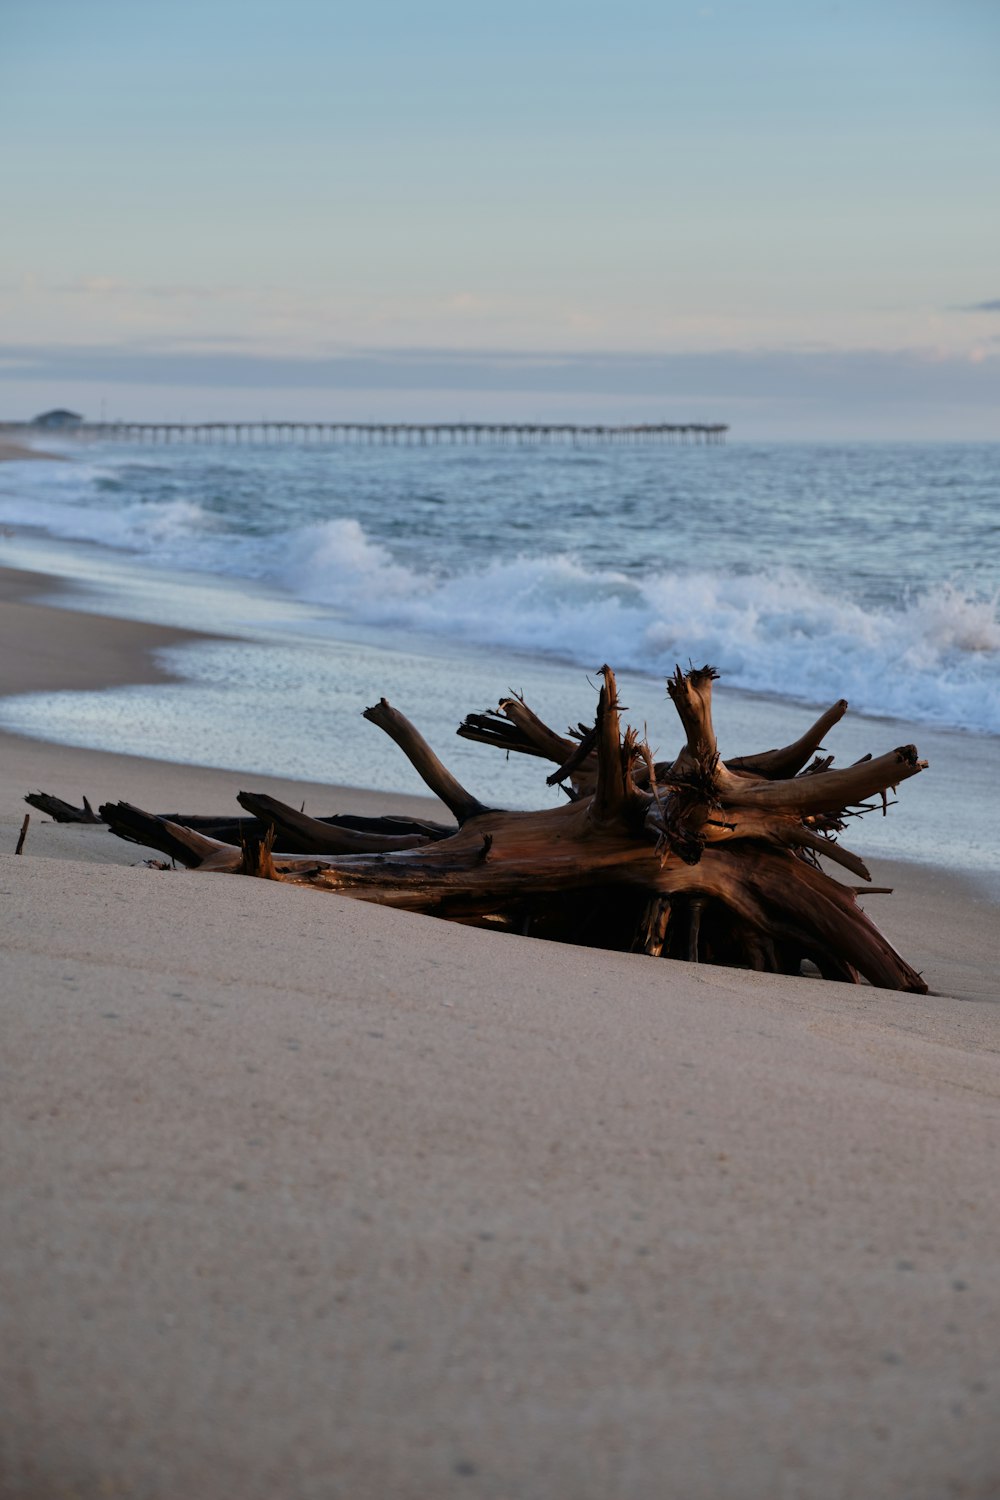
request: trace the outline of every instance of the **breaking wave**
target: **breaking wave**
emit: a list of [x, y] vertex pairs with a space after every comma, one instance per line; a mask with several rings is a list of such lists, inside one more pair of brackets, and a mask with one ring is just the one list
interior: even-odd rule
[[112, 469], [83, 465], [13, 464], [0, 477], [0, 523], [34, 526], [55, 536], [121, 549], [168, 568], [264, 581], [356, 623], [562, 659], [593, 669], [606, 659], [622, 670], [664, 675], [679, 661], [711, 662], [730, 684], [750, 692], [820, 703], [845, 695], [856, 711], [1000, 734], [1000, 621], [997, 601], [943, 581], [872, 606], [833, 582], [812, 583], [798, 570], [682, 569], [654, 562], [635, 569], [602, 568], [548, 542], [541, 552], [481, 560], [489, 544], [453, 557], [448, 569], [431, 564], [436, 552], [399, 534], [392, 551], [351, 517], [303, 523], [303, 512], [265, 519], [255, 496], [243, 497], [209, 474], [196, 489], [171, 467], [146, 468], [142, 495]]
[[1000, 622], [996, 600], [973, 599], [951, 584], [942, 584], [895, 604], [869, 608], [847, 598], [824, 593], [787, 571], [735, 575], [709, 571], [660, 571], [645, 576], [588, 568], [568, 554], [500, 560], [449, 577], [404, 566], [351, 519], [310, 526], [291, 539], [275, 580], [302, 596], [364, 623], [558, 657], [594, 668], [607, 658], [619, 668], [663, 675], [680, 661], [712, 662], [730, 684], [752, 692], [819, 702], [845, 695], [859, 711], [1000, 733]]

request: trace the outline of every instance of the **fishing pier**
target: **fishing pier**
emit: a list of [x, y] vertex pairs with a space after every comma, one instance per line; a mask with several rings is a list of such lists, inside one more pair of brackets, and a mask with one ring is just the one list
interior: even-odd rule
[[658, 443], [699, 444], [724, 444], [728, 424], [674, 423], [618, 425], [495, 423], [410, 423], [262, 421], [221, 421], [190, 423], [132, 422], [81, 423], [73, 429], [72, 436], [102, 440], [171, 444], [330, 443], [356, 446], [499, 445], [551, 445], [558, 446], [637, 445]]

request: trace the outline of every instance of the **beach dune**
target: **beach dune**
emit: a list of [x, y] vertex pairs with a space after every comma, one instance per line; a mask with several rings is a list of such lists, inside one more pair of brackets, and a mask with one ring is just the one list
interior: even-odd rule
[[[143, 868], [141, 851], [94, 827], [61, 827], [33, 814], [23, 857], [12, 855], [29, 789], [209, 812], [231, 807], [241, 774], [83, 751], [0, 736], [0, 873], [3, 981], [1, 1495], [271, 1500], [275, 1497], [542, 1497], [557, 1500], [995, 1496], [1000, 1490], [1000, 1096], [996, 907], [976, 886], [934, 869], [874, 862], [875, 883], [897, 887], [869, 909], [931, 986], [927, 997], [626, 956], [479, 931], [273, 883]], [[0, 617], [8, 642], [2, 690], [149, 679], [156, 629], [32, 604], [39, 581], [6, 574]], [[427, 806], [426, 802], [253, 777], [253, 784], [321, 811]]]

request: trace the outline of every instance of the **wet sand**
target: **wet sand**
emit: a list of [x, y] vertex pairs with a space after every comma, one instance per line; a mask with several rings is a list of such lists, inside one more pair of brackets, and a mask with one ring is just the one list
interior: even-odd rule
[[17, 461], [63, 461], [61, 455], [38, 449], [24, 441], [12, 439], [6, 436], [0, 436], [0, 462]]

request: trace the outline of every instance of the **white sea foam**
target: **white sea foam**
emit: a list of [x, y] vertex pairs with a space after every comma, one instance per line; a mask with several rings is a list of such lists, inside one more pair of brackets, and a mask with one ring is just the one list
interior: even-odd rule
[[[711, 662], [734, 687], [817, 703], [846, 695], [856, 710], [1000, 734], [1000, 621], [997, 601], [940, 579], [901, 597], [865, 604], [853, 579], [811, 583], [802, 568], [753, 570], [756, 551], [748, 539], [726, 564], [695, 571], [644, 561], [640, 570], [603, 568], [564, 550], [552, 520], [540, 551], [482, 561], [491, 544], [483, 540], [452, 553], [447, 567], [437, 565], [440, 548], [409, 536], [407, 516], [421, 521], [420, 494], [406, 492], [397, 509], [380, 511], [383, 528], [399, 523], [393, 552], [356, 518], [308, 521], [333, 496], [291, 504], [286, 517], [263, 514], [259, 497], [271, 498], [257, 471], [192, 470], [192, 456], [131, 470], [112, 464], [0, 465], [0, 524], [33, 525], [62, 538], [101, 544], [171, 568], [263, 580], [362, 624], [563, 659], [592, 668], [607, 659], [619, 668], [654, 674], [668, 673], [677, 661]], [[772, 500], [757, 502], [762, 517]]]
[[116, 505], [92, 504], [93, 487], [109, 477], [100, 469], [83, 466], [17, 465], [4, 466], [16, 470], [16, 482], [7, 474], [0, 475], [0, 524], [36, 527], [53, 536], [156, 557], [168, 546], [171, 560], [177, 566], [198, 566], [197, 552], [199, 536], [213, 529], [213, 517], [196, 501], [180, 495], [159, 499], [132, 499]]
[[354, 520], [337, 520], [308, 528], [291, 539], [276, 576], [289, 588], [360, 621], [560, 657], [593, 667], [606, 658], [620, 667], [650, 673], [668, 673], [677, 661], [712, 662], [730, 683], [750, 691], [819, 702], [845, 695], [861, 711], [1000, 733], [1000, 625], [996, 600], [973, 599], [951, 584], [938, 585], [897, 605], [869, 608], [839, 595], [824, 594], [787, 571], [734, 575], [709, 571], [663, 571], [641, 578], [613, 570], [589, 570], [568, 554], [502, 560], [452, 576], [437, 576], [403, 567]]

